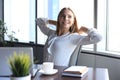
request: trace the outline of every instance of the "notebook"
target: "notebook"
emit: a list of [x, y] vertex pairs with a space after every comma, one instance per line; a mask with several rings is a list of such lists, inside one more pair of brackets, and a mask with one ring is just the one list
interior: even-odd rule
[[77, 77], [83, 77], [87, 74], [88, 70], [88, 67], [86, 66], [71, 66], [67, 68], [62, 72], [62, 76], [66, 76]]
[[33, 63], [33, 48], [31, 47], [0, 47], [0, 76], [10, 76], [12, 74], [10, 70], [10, 68], [8, 62], [8, 57], [14, 54], [15, 51], [17, 53], [22, 52], [26, 53], [30, 56], [31, 60], [31, 65], [32, 63], [31, 68], [31, 74], [32, 72], [33, 67], [32, 69]]

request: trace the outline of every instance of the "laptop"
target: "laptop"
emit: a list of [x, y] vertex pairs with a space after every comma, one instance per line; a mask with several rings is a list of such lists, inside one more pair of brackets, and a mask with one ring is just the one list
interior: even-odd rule
[[30, 57], [32, 66], [31, 64], [31, 75], [33, 72], [32, 73], [33, 69], [32, 71], [33, 67], [32, 69], [33, 65], [33, 59], [34, 61], [33, 56], [33, 48], [31, 47], [0, 47], [0, 77], [4, 76], [2, 77], [6, 76], [10, 76], [12, 73], [10, 69], [10, 67], [8, 63], [8, 57], [14, 54], [14, 52], [18, 53], [19, 54], [20, 52], [27, 53]]

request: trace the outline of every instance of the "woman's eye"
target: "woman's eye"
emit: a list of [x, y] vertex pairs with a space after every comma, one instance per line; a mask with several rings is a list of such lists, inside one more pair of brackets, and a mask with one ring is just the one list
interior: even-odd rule
[[60, 16], [64, 18], [66, 16], [62, 15]]
[[68, 16], [68, 18], [71, 18], [73, 16]]
[[64, 18], [72, 18], [72, 16], [70, 15], [62, 15], [59, 17]]

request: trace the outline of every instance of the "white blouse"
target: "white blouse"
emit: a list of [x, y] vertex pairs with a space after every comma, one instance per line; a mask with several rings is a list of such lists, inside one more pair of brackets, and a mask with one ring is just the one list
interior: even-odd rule
[[84, 36], [86, 35], [81, 35], [77, 33], [69, 33], [69, 32], [61, 36], [57, 36], [54, 30], [51, 30], [50, 27], [49, 29], [45, 23], [45, 21], [41, 23], [39, 18], [35, 21], [37, 21], [37, 24], [42, 32], [46, 35], [48, 36], [48, 38], [45, 45], [44, 50], [44, 61], [46, 61], [52, 59], [52, 61], [53, 61], [55, 65], [63, 66], [67, 66], [69, 65], [69, 61], [72, 54], [77, 46], [77, 45], [81, 45], [94, 44], [98, 42], [102, 39], [101, 35], [97, 32], [97, 30], [92, 28], [88, 30], [88, 35]]

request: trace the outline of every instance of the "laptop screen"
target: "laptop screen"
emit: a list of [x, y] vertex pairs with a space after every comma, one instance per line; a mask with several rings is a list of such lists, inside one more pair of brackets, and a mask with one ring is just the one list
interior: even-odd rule
[[8, 57], [9, 57], [14, 54], [15, 51], [18, 55], [21, 51], [22, 52], [28, 54], [30, 56], [31, 62], [32, 66], [31, 64], [31, 68], [32, 70], [33, 60], [33, 48], [31, 47], [0, 47], [0, 76], [10, 76], [12, 74], [10, 70], [10, 67], [8, 63]]

